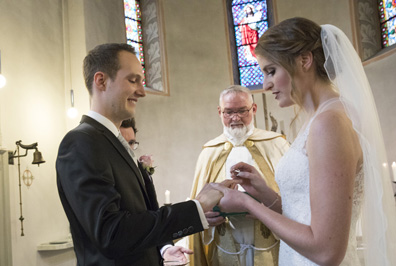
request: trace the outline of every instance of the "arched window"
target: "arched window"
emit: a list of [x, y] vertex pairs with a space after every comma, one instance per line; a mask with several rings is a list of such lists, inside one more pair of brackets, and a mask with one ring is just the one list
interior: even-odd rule
[[396, 0], [379, 0], [379, 9], [380, 21], [381, 33], [382, 45], [383, 47], [387, 47], [395, 44], [396, 42], [396, 31], [395, 33], [396, 27]]
[[230, 31], [231, 44], [234, 44], [234, 53], [233, 57], [234, 71], [234, 83], [236, 83], [249, 88], [253, 90], [261, 88], [263, 77], [254, 52], [256, 46], [259, 38], [268, 28], [272, 21], [270, 17], [269, 7], [270, 1], [266, 0], [228, 0], [227, 3], [228, 16]]
[[167, 68], [166, 55], [164, 47], [165, 43], [163, 34], [162, 7], [161, 1], [155, 0], [124, 0], [124, 5], [127, 43], [132, 45], [138, 53], [137, 55], [142, 64], [145, 78], [144, 82], [146, 92], [159, 95], [169, 95], [168, 85]]
[[395, 31], [396, 19], [396, 0], [358, 0], [354, 1], [350, 1], [352, 24], [354, 35], [354, 45], [365, 65], [366, 64], [395, 52], [396, 50], [396, 35]]
[[[126, 29], [127, 43], [134, 47], [137, 54], [136, 54], [142, 65], [143, 69], [143, 73], [145, 76], [145, 64], [144, 55], [142, 27], [142, 20], [140, 6], [140, 0], [124, 0], [124, 7], [125, 19]], [[143, 83], [145, 86], [145, 78]]]

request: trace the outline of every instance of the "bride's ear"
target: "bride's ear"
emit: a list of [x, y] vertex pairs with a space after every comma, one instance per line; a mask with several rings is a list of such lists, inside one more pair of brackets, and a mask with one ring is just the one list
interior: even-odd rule
[[306, 72], [313, 66], [313, 56], [312, 52], [308, 51], [303, 53], [299, 56], [299, 63], [303, 71]]

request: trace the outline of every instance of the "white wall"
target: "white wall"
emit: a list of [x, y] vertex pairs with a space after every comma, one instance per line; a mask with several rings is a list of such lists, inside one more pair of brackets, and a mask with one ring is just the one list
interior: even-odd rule
[[[99, 2], [90, 0], [81, 1], [77, 0], [23, 0], [19, 1], [5, 0], [0, 2], [0, 47], [2, 54], [2, 73], [7, 79], [8, 83], [0, 92], [0, 145], [1, 149], [16, 150], [15, 142], [21, 139], [23, 144], [39, 143], [38, 147], [47, 163], [38, 166], [32, 165], [33, 151], [29, 151], [28, 156], [21, 158], [21, 175], [27, 167], [32, 173], [35, 179], [30, 189], [22, 184], [22, 198], [25, 236], [21, 237], [20, 220], [17, 161], [9, 167], [10, 191], [11, 233], [13, 260], [13, 265], [65, 265], [75, 265], [75, 256], [73, 250], [37, 252], [37, 245], [64, 238], [69, 234], [69, 225], [60, 202], [56, 185], [55, 163], [58, 146], [66, 131], [76, 126], [81, 118], [72, 119], [66, 118], [66, 111], [70, 106], [70, 87], [75, 90], [75, 105], [81, 114], [89, 110], [89, 98], [82, 76], [82, 61], [87, 52], [87, 47], [106, 42], [125, 42], [123, 26], [123, 2], [103, 1]], [[104, 28], [103, 16], [108, 18], [108, 25]], [[115, 21], [111, 19], [116, 13], [120, 19]], [[114, 27], [117, 22], [122, 26]], [[107, 33], [101, 35], [101, 29]]]
[[16, 150], [15, 142], [21, 139], [23, 144], [39, 143], [38, 147], [47, 162], [39, 167], [31, 164], [34, 154], [30, 150], [28, 156], [21, 158], [21, 175], [28, 166], [35, 179], [30, 189], [22, 184], [22, 195], [25, 237], [20, 236], [18, 177], [17, 164], [9, 166], [10, 189], [11, 233], [13, 256], [13, 265], [48, 265], [49, 256], [37, 252], [35, 248], [38, 244], [66, 236], [68, 232], [68, 224], [58, 198], [56, 185], [55, 160], [58, 144], [65, 131], [64, 100], [64, 69], [61, 0], [43, 0], [39, 1], [23, 0], [19, 1], [3, 0], [0, 4], [0, 47], [2, 54], [2, 74], [6, 76], [8, 83], [0, 92], [0, 119], [2, 139], [1, 146], [9, 150]]
[[[394, 73], [394, 68], [396, 64], [396, 51], [394, 53], [380, 60], [369, 62], [364, 68], [372, 89], [378, 111], [388, 157], [388, 166], [390, 166], [392, 162], [396, 161], [396, 116], [395, 118], [396, 110], [396, 76]], [[396, 181], [396, 176], [393, 176], [394, 180]]]

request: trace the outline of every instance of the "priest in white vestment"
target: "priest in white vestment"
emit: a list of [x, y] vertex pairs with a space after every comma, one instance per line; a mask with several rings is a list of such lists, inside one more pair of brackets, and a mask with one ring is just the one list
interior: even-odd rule
[[[254, 128], [254, 118], [257, 108], [250, 91], [245, 87], [234, 85], [223, 91], [220, 95], [220, 105], [218, 109], [219, 115], [224, 126], [223, 134], [205, 144], [197, 162], [191, 197], [194, 198], [207, 182], [220, 182], [230, 177], [230, 169], [232, 165], [242, 161], [255, 166], [263, 175], [268, 185], [274, 190], [279, 191], [274, 179], [274, 170], [276, 165], [289, 146], [287, 142], [281, 134]], [[189, 248], [195, 251], [190, 263], [191, 266], [235, 266], [270, 265], [277, 265], [279, 244], [275, 236], [258, 220], [247, 218], [243, 215], [218, 216], [218, 213], [208, 212], [206, 216], [210, 225], [209, 229], [189, 237], [188, 242]], [[240, 186], [238, 189], [243, 190]]]

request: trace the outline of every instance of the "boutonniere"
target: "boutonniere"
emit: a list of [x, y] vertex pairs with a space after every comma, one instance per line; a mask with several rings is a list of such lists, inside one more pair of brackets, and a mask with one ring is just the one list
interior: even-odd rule
[[151, 175], [153, 175], [155, 171], [155, 167], [152, 166], [154, 161], [152, 158], [152, 155], [142, 155], [139, 159], [139, 161], [144, 169]]

